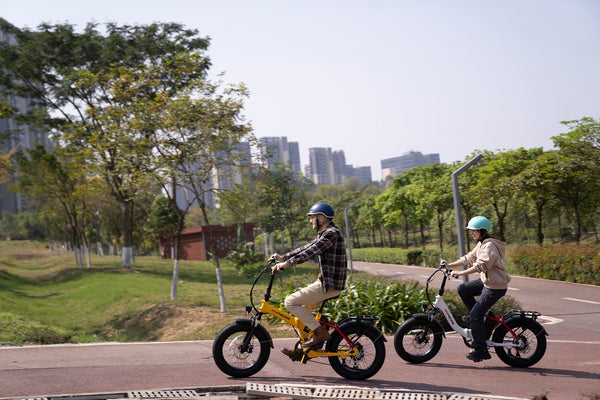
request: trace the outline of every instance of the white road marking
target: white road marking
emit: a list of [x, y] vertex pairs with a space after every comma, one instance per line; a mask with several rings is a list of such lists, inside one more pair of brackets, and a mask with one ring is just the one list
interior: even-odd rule
[[518, 291], [521, 289], [510, 287], [509, 286], [508, 290]]
[[574, 301], [579, 302], [591, 304], [596, 304], [600, 305], [600, 302], [598, 302], [587, 300], [572, 298], [563, 298], [566, 300]]
[[584, 341], [564, 340], [554, 340], [548, 339], [548, 342], [557, 343], [579, 344], [585, 344], [600, 345], [600, 341]]
[[563, 319], [556, 318], [548, 316], [543, 315], [539, 317], [538, 316], [538, 321], [542, 324], [547, 325], [551, 325], [560, 323], [564, 321]]

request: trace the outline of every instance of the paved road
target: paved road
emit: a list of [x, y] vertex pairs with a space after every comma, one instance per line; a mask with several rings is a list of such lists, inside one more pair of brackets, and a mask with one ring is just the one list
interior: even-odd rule
[[[548, 392], [549, 400], [586, 399], [585, 394], [600, 394], [600, 287], [518, 278], [512, 281], [511, 295], [520, 300], [524, 307], [538, 310], [551, 317], [545, 326], [549, 333], [549, 343], [547, 355], [534, 367], [522, 370], [506, 367], [492, 352], [492, 359], [484, 363], [475, 364], [465, 359], [466, 349], [457, 335], [448, 335], [439, 354], [430, 362], [419, 365], [408, 365], [395, 354], [391, 336], [387, 345], [387, 358], [382, 370], [370, 380], [359, 382], [350, 382], [339, 377], [329, 366], [326, 360], [312, 361], [305, 365], [291, 362], [277, 350], [291, 343], [291, 339], [277, 339], [269, 361], [265, 368], [253, 377], [245, 379], [233, 379], [220, 372], [214, 365], [211, 355], [212, 341], [153, 343], [102, 344], [59, 346], [31, 346], [16, 348], [0, 348], [0, 398], [14, 397], [53, 396], [69, 394], [122, 392], [134, 390], [177, 389], [227, 385], [243, 385], [247, 382], [272, 384], [281, 383], [347, 385], [386, 389], [400, 389], [483, 394], [528, 398]], [[419, 268], [360, 263], [354, 262], [356, 270], [369, 269], [373, 272], [416, 278], [427, 273]]]

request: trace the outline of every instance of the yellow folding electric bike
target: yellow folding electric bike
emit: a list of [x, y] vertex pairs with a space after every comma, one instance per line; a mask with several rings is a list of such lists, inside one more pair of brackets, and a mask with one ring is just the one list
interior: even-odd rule
[[269, 314], [293, 326], [299, 340], [294, 347], [298, 350], [291, 360], [306, 363], [313, 358], [327, 357], [332, 368], [341, 376], [347, 379], [358, 380], [366, 379], [377, 373], [384, 364], [385, 356], [385, 337], [374, 324], [378, 317], [365, 315], [345, 316], [336, 323], [330, 322], [322, 314], [324, 301], [315, 317], [330, 330], [330, 337], [325, 341], [309, 347], [302, 347], [302, 343], [308, 339], [312, 332], [300, 320], [281, 309], [273, 306], [269, 302], [275, 273], [270, 273], [270, 280], [263, 300], [258, 308], [253, 303], [253, 291], [258, 281], [265, 271], [271, 271], [275, 261], [272, 257], [255, 279], [250, 290], [250, 306], [246, 306], [246, 311], [250, 314], [250, 318], [238, 318], [231, 324], [222, 329], [215, 339], [212, 350], [215, 363], [221, 371], [233, 377], [248, 377], [260, 371], [268, 361], [273, 344], [272, 339], [266, 328], [260, 322], [263, 314]]

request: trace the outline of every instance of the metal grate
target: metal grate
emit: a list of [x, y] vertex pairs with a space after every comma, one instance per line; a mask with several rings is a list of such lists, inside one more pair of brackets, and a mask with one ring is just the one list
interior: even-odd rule
[[502, 399], [511, 400], [525, 400], [527, 399], [523, 399], [504, 397], [492, 396], [477, 394], [453, 394], [447, 399], [450, 400], [497, 400]]
[[201, 397], [201, 395], [195, 390], [176, 390], [172, 391], [166, 390], [159, 390], [157, 391], [132, 391], [127, 393], [127, 398], [157, 399], [173, 399], [180, 398]]
[[353, 388], [336, 388], [318, 387], [313, 394], [313, 398], [340, 399], [376, 399], [379, 392], [378, 390], [363, 389]]
[[275, 397], [288, 396], [297, 399], [309, 399], [314, 397], [311, 388], [287, 385], [273, 385], [253, 383], [248, 382], [246, 388], [246, 394], [256, 396]]
[[508, 400], [526, 400], [524, 399], [502, 397], [474, 394], [454, 394], [429, 392], [425, 391], [420, 393], [403, 389], [384, 389], [349, 387], [339, 387], [291, 385], [280, 384], [278, 385], [272, 385], [253, 383], [247, 383], [246, 390], [246, 394], [255, 396], [270, 397], [290, 397], [294, 399], [355, 399], [359, 400], [363, 399], [384, 400], [497, 400], [501, 399]]
[[437, 393], [421, 393], [407, 392], [392, 391], [388, 392], [381, 392], [380, 397], [377, 397], [377, 399], [402, 400], [447, 400], [447, 396], [445, 394]]
[[17, 400], [50, 400], [46, 397], [36, 397], [34, 398], [20, 398]]

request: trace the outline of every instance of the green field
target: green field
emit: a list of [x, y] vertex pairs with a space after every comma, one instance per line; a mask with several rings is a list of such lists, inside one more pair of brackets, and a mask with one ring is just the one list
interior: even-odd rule
[[[221, 262], [227, 313], [221, 313], [214, 263], [209, 262], [182, 261], [180, 265], [177, 300], [173, 301], [170, 295], [174, 262], [153, 257], [137, 257], [132, 269], [121, 268], [120, 258], [113, 256], [91, 256], [91, 268], [77, 268], [73, 256], [52, 256], [44, 244], [26, 241], [6, 241], [0, 244], [0, 344], [51, 343], [70, 341], [81, 342], [213, 339], [220, 329], [235, 318], [244, 315], [244, 306], [249, 303], [248, 292], [252, 279], [225, 262]], [[282, 326], [280, 335], [291, 335], [291, 331]], [[278, 326], [271, 333], [278, 337]], [[309, 264], [305, 272], [312, 270]], [[259, 296], [265, 291], [258, 289]]]

